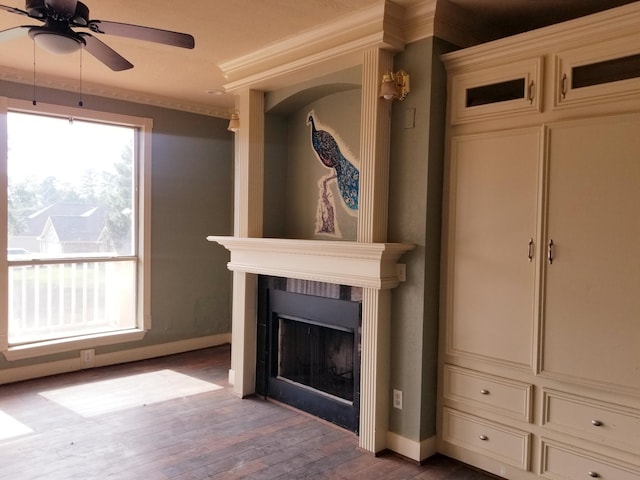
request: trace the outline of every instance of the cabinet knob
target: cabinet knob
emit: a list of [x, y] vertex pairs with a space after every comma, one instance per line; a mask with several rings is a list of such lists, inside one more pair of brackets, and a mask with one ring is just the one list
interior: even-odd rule
[[594, 426], [599, 427], [603, 425], [603, 423], [601, 421], [597, 420], [592, 420], [591, 423]]
[[489, 395], [490, 393], [490, 391], [486, 389], [481, 389], [480, 392], [482, 395]]
[[588, 474], [590, 477], [595, 478], [599, 478], [600, 476], [601, 475], [594, 471], [589, 471]]
[[479, 437], [478, 438], [483, 441], [488, 441], [488, 436], [484, 435], [479, 435]]

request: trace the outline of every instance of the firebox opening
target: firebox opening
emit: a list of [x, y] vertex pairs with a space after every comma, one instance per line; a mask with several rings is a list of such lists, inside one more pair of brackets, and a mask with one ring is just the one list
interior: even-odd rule
[[278, 377], [352, 403], [354, 395], [354, 331], [335, 326], [324, 326], [305, 320], [288, 318], [279, 316], [278, 334]]
[[258, 348], [256, 391], [262, 394], [356, 432], [359, 427], [361, 302], [352, 300], [353, 296], [345, 295], [345, 288], [336, 288], [340, 298], [335, 298], [288, 291], [292, 283], [273, 277], [261, 278], [259, 293]]

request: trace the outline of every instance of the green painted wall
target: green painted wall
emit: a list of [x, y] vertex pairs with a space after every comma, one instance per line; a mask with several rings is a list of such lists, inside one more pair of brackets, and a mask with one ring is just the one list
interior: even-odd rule
[[[151, 118], [153, 122], [152, 151], [152, 190], [151, 277], [152, 328], [142, 341], [96, 349], [96, 354], [230, 332], [230, 317], [231, 275], [226, 267], [228, 252], [219, 245], [206, 241], [206, 235], [232, 235], [233, 228], [233, 136], [226, 129], [228, 120], [139, 104], [84, 95], [84, 107], [88, 109]], [[78, 97], [76, 93], [37, 88], [37, 100], [42, 103], [77, 106]], [[12, 98], [31, 100], [33, 90], [30, 86], [0, 81], [0, 95]], [[78, 356], [77, 352], [24, 361], [8, 362], [0, 354], [0, 369], [4, 369]]]
[[[404, 102], [395, 102], [392, 109], [390, 188], [388, 241], [413, 243], [417, 247], [402, 258], [407, 266], [407, 281], [392, 291], [391, 348], [391, 389], [403, 390], [403, 410], [390, 408], [390, 430], [417, 442], [435, 435], [437, 368], [441, 218], [442, 200], [442, 180], [446, 102], [446, 75], [439, 56], [450, 48], [446, 43], [431, 37], [406, 46], [405, 50], [394, 57], [394, 69], [402, 68], [410, 73], [412, 90]], [[410, 119], [416, 119], [411, 127]]]

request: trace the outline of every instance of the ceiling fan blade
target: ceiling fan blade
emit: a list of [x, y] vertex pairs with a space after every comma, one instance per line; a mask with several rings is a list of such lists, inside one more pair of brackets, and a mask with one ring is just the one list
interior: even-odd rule
[[115, 71], [121, 71], [133, 68], [133, 65], [127, 60], [107, 45], [95, 37], [87, 33], [80, 33], [86, 42], [85, 50], [112, 70]]
[[28, 34], [30, 26], [19, 26], [1, 31], [0, 32], [0, 43], [3, 42], [12, 40]]
[[2, 5], [0, 5], [0, 10], [2, 10], [6, 11], [10, 13], [20, 14], [22, 15], [29, 16], [29, 13], [27, 12], [14, 7]]
[[113, 35], [158, 43], [184, 48], [192, 49], [195, 45], [194, 37], [188, 34], [142, 26], [115, 22], [96, 20], [91, 20], [88, 25], [92, 32]]
[[73, 16], [75, 13], [77, 4], [77, 0], [45, 0], [44, 2], [46, 6], [55, 11], [69, 17]]

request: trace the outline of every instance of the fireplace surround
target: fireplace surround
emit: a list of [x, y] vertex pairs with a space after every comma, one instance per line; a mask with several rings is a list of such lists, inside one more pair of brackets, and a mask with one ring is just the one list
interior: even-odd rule
[[399, 243], [375, 243], [220, 236], [208, 236], [207, 240], [219, 243], [230, 251], [230, 260], [226, 266], [234, 272], [233, 313], [243, 320], [234, 319], [235, 330], [232, 334], [232, 363], [229, 378], [236, 394], [242, 397], [256, 393], [256, 379], [259, 303], [259, 275], [323, 282], [360, 288], [362, 293], [361, 312], [359, 424], [357, 428], [362, 449], [377, 453], [385, 449], [388, 422], [389, 388], [390, 289], [395, 288], [405, 278], [404, 265], [397, 263], [403, 254], [413, 249], [414, 245]]

